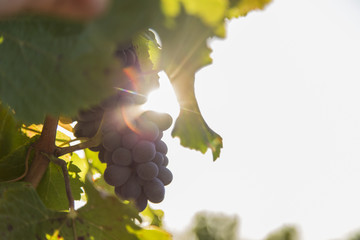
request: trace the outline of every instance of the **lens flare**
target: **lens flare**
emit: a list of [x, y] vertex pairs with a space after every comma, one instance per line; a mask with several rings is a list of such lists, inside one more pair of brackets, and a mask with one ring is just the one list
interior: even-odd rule
[[133, 121], [136, 117], [127, 113], [129, 112], [127, 111], [128, 107], [121, 106], [123, 107], [120, 108], [122, 119], [123, 117], [124, 122], [129, 129], [138, 134], [140, 134], [141, 131], [140, 130], [136, 125], [137, 124]]

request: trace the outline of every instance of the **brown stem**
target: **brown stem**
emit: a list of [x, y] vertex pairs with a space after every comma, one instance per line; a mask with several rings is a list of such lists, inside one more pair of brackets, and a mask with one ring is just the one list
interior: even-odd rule
[[99, 142], [95, 139], [90, 139], [90, 140], [71, 146], [67, 147], [57, 148], [54, 155], [57, 157], [70, 153], [71, 153], [78, 150], [82, 150], [82, 149], [94, 147], [99, 145]]
[[35, 158], [32, 163], [28, 173], [25, 178], [25, 181], [29, 182], [36, 188], [40, 182], [48, 167], [49, 161], [43, 154], [39, 154], [42, 152], [49, 154], [53, 154], [56, 148], [55, 143], [58, 119], [50, 116], [46, 116], [44, 123], [43, 129], [40, 137], [34, 147], [36, 150]]

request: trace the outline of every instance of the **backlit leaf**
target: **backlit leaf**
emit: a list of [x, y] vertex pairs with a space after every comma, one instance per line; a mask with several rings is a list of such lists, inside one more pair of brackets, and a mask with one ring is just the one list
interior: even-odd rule
[[21, 131], [21, 123], [17, 121], [14, 119], [14, 115], [11, 109], [0, 102], [0, 158], [8, 154], [15, 149], [27, 141], [28, 141], [28, 138]]
[[134, 219], [139, 217], [136, 210], [128, 204], [125, 204], [115, 197], [102, 195], [88, 181], [84, 188], [87, 194], [88, 202], [85, 206], [80, 209], [75, 216], [71, 215], [67, 212], [58, 212], [53, 210], [47, 209], [40, 199], [34, 188], [30, 184], [22, 182], [14, 183], [0, 183], [0, 239], [15, 240], [23, 239], [32, 240], [46, 239], [53, 236], [63, 237], [65, 239], [74, 239], [74, 232], [77, 232], [77, 239], [81, 239], [88, 240], [92, 239], [101, 240], [138, 240], [133, 231], [141, 229], [134, 224]]
[[155, 29], [159, 34], [161, 39], [162, 45], [161, 65], [167, 74], [175, 91], [181, 109], [180, 114], [175, 123], [172, 133], [172, 137], [179, 137], [181, 145], [189, 148], [198, 150], [205, 153], [209, 147], [213, 153], [213, 159], [216, 160], [219, 156], [222, 145], [222, 138], [207, 125], [201, 114], [195, 95], [194, 85], [195, 79], [195, 74], [198, 70], [212, 62], [210, 55], [211, 51], [207, 45], [207, 39], [214, 34], [213, 29], [209, 28], [198, 18], [183, 14], [176, 17], [176, 25], [172, 27], [163, 26]]
[[[46, 172], [38, 186], [37, 191], [41, 199], [48, 209], [49, 208], [55, 210], [69, 210], [69, 205], [65, 189], [64, 177], [60, 166], [50, 162]], [[82, 192], [81, 187], [83, 187], [83, 184], [80, 180], [78, 173], [77, 173], [79, 169], [70, 162], [68, 165], [70, 184], [71, 189], [74, 200], [80, 200], [81, 196], [80, 195]]]
[[94, 21], [87, 23], [79, 23], [39, 16], [20, 16], [16, 18], [0, 21], [0, 36], [4, 37], [0, 48], [0, 92], [1, 100], [11, 106], [15, 111], [17, 118], [22, 120], [26, 123], [40, 123], [44, 118], [45, 114], [70, 116], [74, 116], [79, 108], [83, 108], [97, 103], [114, 92], [114, 86], [121, 87], [124, 83], [124, 78], [120, 78], [122, 69], [120, 61], [113, 56], [118, 45], [128, 41], [139, 32], [147, 28], [159, 11], [159, 5], [157, 1], [135, 0], [124, 0], [122, 1], [113, 1], [108, 13]]

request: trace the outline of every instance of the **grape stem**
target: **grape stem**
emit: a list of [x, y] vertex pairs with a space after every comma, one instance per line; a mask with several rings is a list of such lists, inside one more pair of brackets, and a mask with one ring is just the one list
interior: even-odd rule
[[[57, 157], [70, 153], [75, 152], [73, 151], [81, 150], [87, 148], [95, 147], [101, 144], [102, 139], [102, 135], [101, 130], [103, 122], [103, 118], [97, 132], [93, 137], [86, 141], [72, 146], [66, 147], [57, 147], [54, 154]], [[75, 139], [78, 140], [80, 139]]]
[[96, 134], [96, 136], [92, 138], [87, 141], [71, 146], [67, 147], [57, 147], [57, 149], [55, 151], [54, 155], [57, 157], [70, 153], [74, 152], [75, 151], [93, 147], [97, 146], [101, 143], [101, 139], [99, 135], [98, 137]]

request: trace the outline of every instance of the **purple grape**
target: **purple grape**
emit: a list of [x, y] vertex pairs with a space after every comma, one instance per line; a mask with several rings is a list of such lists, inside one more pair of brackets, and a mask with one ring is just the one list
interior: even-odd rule
[[163, 183], [157, 178], [153, 179], [153, 180], [145, 182], [144, 187], [143, 185], [143, 190], [145, 194], [145, 195], [148, 199], [150, 201], [154, 203], [159, 203], [164, 199], [165, 193], [165, 188]]
[[115, 132], [107, 132], [103, 137], [102, 143], [105, 149], [109, 151], [113, 151], [117, 148], [119, 148], [122, 144], [122, 137], [119, 133]]
[[164, 161], [162, 165], [162, 166], [166, 166], [164, 167], [168, 166], [169, 161], [167, 156], [165, 155], [163, 155], [164, 159]]
[[103, 163], [107, 162], [105, 160], [105, 154], [106, 150], [102, 148], [102, 150], [101, 148], [98, 154], [98, 157], [101, 162]]
[[79, 111], [78, 113], [77, 120], [83, 122], [93, 122], [97, 120], [101, 120], [102, 116], [103, 116], [104, 112], [100, 107], [93, 107], [93, 108], [85, 110], [84, 109]]
[[140, 213], [141, 212], [147, 207], [147, 202], [148, 200], [144, 193], [142, 193], [135, 201], [135, 203]]
[[129, 133], [125, 135], [123, 135], [122, 139], [122, 143], [123, 147], [128, 149], [132, 149], [138, 141], [139, 139], [138, 135], [136, 133], [132, 132], [130, 133]]
[[131, 168], [127, 167], [123, 167], [115, 165], [108, 165], [104, 172], [104, 178], [105, 180], [108, 184], [116, 187], [117, 186], [123, 185], [129, 178], [131, 174], [132, 171]]
[[149, 121], [139, 121], [138, 127], [139, 129], [139, 134], [141, 138], [147, 140], [151, 141], [155, 141], [157, 138], [159, 134], [159, 130], [157, 126], [153, 123]]
[[171, 183], [173, 179], [173, 177], [172, 173], [169, 169], [164, 166], [160, 166], [162, 167], [159, 167], [159, 174], [158, 172], [157, 178], [159, 178], [165, 186]]
[[155, 143], [156, 147], [156, 150], [161, 153], [166, 154], [167, 154], [168, 150], [167, 146], [165, 142], [161, 140], [160, 140]]
[[141, 185], [137, 182], [136, 178], [133, 176], [134, 177], [130, 177], [126, 183], [124, 185], [115, 187], [115, 193], [120, 197], [127, 200], [134, 199], [134, 200], [139, 197], [142, 191]]
[[112, 154], [112, 162], [117, 165], [124, 166], [129, 166], [132, 162], [132, 155], [130, 150], [123, 148], [117, 148]]
[[153, 161], [156, 165], [161, 166], [163, 164], [164, 160], [163, 154], [159, 153], [161, 152], [156, 152], [155, 156], [152, 160], [152, 163]]
[[154, 111], [146, 111], [140, 116], [150, 121], [155, 123], [161, 131], [167, 130], [172, 124], [172, 118], [169, 114], [165, 113], [161, 113]]
[[159, 172], [159, 168], [158, 167], [155, 163], [151, 162], [147, 162], [145, 163], [139, 164], [136, 169], [136, 171], [140, 179], [141, 178], [143, 180], [151, 180], [155, 178], [157, 176]]
[[84, 122], [80, 121], [75, 125], [74, 129], [74, 133], [75, 137], [79, 138], [84, 137], [90, 138], [94, 136], [96, 133], [99, 127], [100, 123], [100, 121], [90, 122]]
[[132, 151], [134, 161], [138, 163], [142, 163], [151, 161], [155, 156], [156, 152], [155, 145], [154, 143], [146, 140], [140, 140], [134, 147]]

